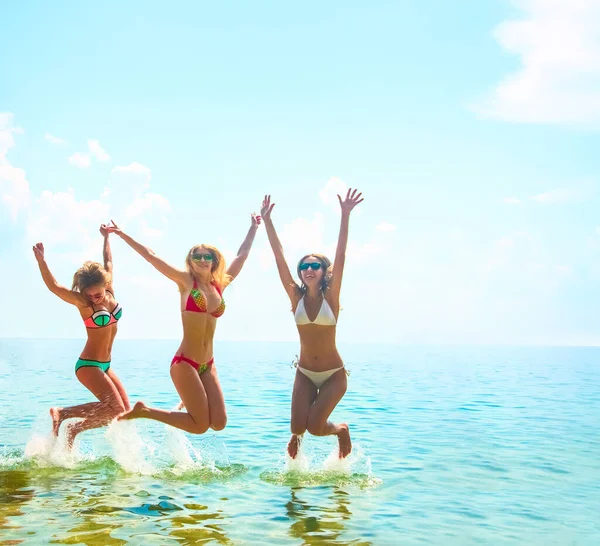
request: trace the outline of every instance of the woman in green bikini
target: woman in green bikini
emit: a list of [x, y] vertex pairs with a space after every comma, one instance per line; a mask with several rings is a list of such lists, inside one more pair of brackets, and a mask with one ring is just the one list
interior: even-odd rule
[[122, 309], [115, 299], [112, 283], [113, 264], [107, 227], [102, 224], [100, 231], [104, 238], [103, 252], [104, 266], [97, 262], [87, 261], [75, 273], [71, 289], [61, 286], [52, 275], [45, 260], [43, 243], [38, 243], [32, 248], [43, 279], [49, 290], [63, 300], [77, 307], [87, 330], [87, 341], [75, 367], [75, 374], [78, 379], [99, 401], [62, 408], [54, 407], [50, 409], [53, 425], [53, 434], [58, 437], [60, 425], [65, 419], [74, 418], [84, 419], [68, 426], [67, 431], [67, 445], [72, 448], [75, 437], [81, 432], [106, 425], [120, 414], [130, 409], [128, 397], [122, 383], [110, 366], [111, 350], [117, 331], [117, 323], [121, 316]]

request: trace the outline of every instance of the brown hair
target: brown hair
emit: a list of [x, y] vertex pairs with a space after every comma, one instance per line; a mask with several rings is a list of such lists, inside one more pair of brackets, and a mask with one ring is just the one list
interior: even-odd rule
[[226, 273], [226, 263], [223, 255], [217, 248], [211, 245], [203, 244], [198, 244], [191, 248], [186, 258], [186, 265], [187, 271], [191, 273], [191, 261], [194, 251], [201, 247], [206, 248], [213, 258], [211, 268], [211, 281], [213, 281], [221, 288], [222, 288], [231, 281], [231, 276]]
[[329, 283], [331, 279], [332, 273], [332, 264], [330, 260], [325, 256], [321, 254], [315, 253], [305, 255], [298, 263], [297, 268], [297, 274], [301, 281], [301, 285], [297, 286], [302, 294], [306, 293], [307, 287], [302, 280], [301, 272], [300, 267], [305, 260], [310, 257], [315, 257], [317, 261], [321, 263], [321, 267], [323, 271], [323, 277], [321, 281], [321, 290], [326, 291], [329, 287]]
[[98, 285], [105, 286], [111, 282], [111, 276], [100, 263], [92, 261], [87, 261], [75, 272], [73, 279], [72, 289], [83, 293], [84, 290], [90, 287]]

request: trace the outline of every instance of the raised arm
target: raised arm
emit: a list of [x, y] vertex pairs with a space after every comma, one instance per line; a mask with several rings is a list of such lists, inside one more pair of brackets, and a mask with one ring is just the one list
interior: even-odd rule
[[103, 223], [100, 227], [100, 232], [104, 238], [103, 247], [103, 255], [104, 269], [110, 274], [112, 280], [113, 266], [112, 256], [111, 249], [109, 239], [109, 235], [108, 226]]
[[185, 285], [189, 277], [189, 273], [178, 269], [172, 266], [159, 257], [150, 249], [141, 244], [125, 233], [111, 220], [112, 225], [107, 226], [109, 233], [114, 233], [122, 239], [132, 248], [161, 273], [181, 286]]
[[241, 271], [248, 257], [255, 238], [256, 233], [261, 222], [261, 217], [253, 214], [251, 216], [251, 226], [241, 246], [240, 247], [236, 256], [232, 261], [228, 268], [227, 273], [230, 279], [230, 283]]
[[270, 245], [274, 254], [279, 275], [282, 283], [292, 302], [296, 302], [298, 298], [297, 284], [295, 283], [285, 259], [282, 246], [275, 230], [271, 217], [271, 212], [275, 204], [271, 202], [270, 194], [264, 198], [261, 210], [261, 216], [265, 226]]
[[44, 282], [50, 291], [63, 300], [80, 308], [86, 307], [89, 305], [80, 293], [69, 289], [59, 284], [58, 283], [50, 271], [45, 259], [44, 252], [44, 248], [42, 243], [38, 243], [32, 248], [39, 267]]
[[339, 300], [340, 293], [348, 239], [350, 214], [354, 207], [363, 201], [362, 193], [357, 194], [357, 190], [349, 189], [344, 200], [338, 195], [341, 208], [341, 221], [337, 247], [332, 272], [332, 277], [330, 283], [330, 288], [332, 296]]

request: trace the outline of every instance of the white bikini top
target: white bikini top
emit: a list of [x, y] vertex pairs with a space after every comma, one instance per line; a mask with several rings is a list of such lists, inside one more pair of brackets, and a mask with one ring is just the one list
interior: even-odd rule
[[297, 325], [304, 325], [308, 324], [325, 325], [329, 326], [336, 325], [336, 318], [330, 306], [324, 297], [318, 314], [314, 321], [310, 321], [305, 308], [304, 297], [302, 297], [299, 302], [295, 314], [295, 320]]

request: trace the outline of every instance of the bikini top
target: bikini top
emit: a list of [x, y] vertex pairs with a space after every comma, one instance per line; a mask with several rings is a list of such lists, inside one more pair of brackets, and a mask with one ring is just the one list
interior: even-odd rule
[[[91, 316], [84, 320], [85, 327], [89, 329], [94, 329], [106, 327], [117, 323], [122, 315], [122, 308], [119, 303], [116, 303], [112, 311], [110, 312], [106, 309], [101, 309], [95, 312], [93, 302], [91, 305], [93, 313]], [[107, 290], [110, 294], [114, 297], [113, 293]]]
[[316, 324], [316, 325], [331, 326], [336, 325], [337, 322], [334, 314], [329, 304], [325, 298], [323, 298], [320, 310], [314, 321], [310, 321], [305, 308], [304, 297], [302, 297], [297, 306], [295, 314], [295, 320], [297, 325]]
[[[198, 288], [196, 280], [194, 278], [194, 283], [186, 302], [185, 311], [188, 311], [202, 313], [207, 313], [206, 299], [203, 293]], [[226, 305], [222, 296], [222, 291], [218, 285], [214, 281], [210, 284], [215, 287], [221, 298], [220, 304], [218, 306], [213, 312], [209, 313], [213, 317], [218, 318], [224, 314]]]

